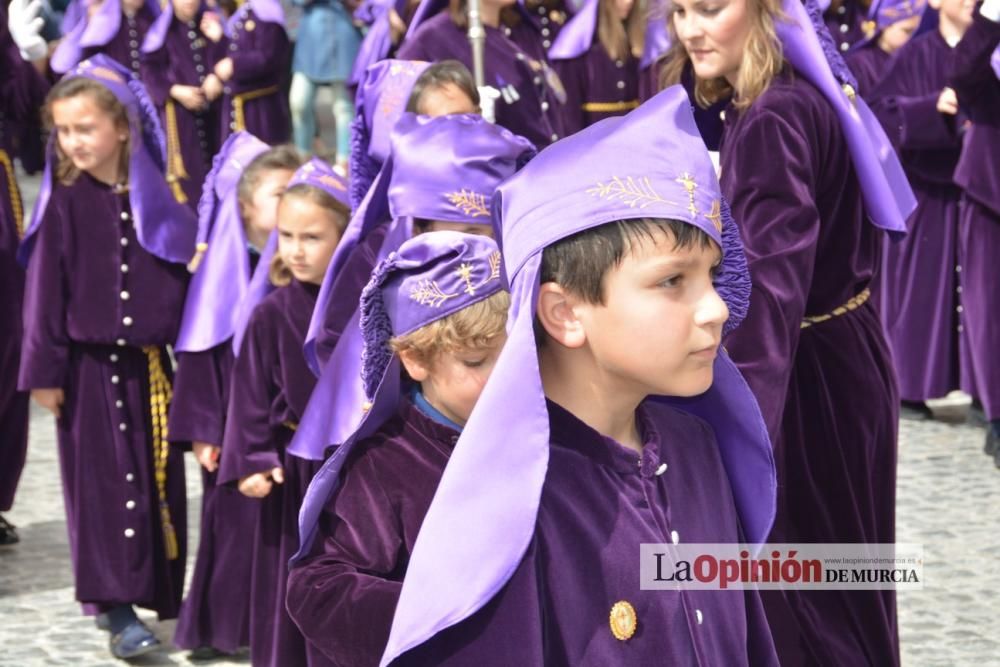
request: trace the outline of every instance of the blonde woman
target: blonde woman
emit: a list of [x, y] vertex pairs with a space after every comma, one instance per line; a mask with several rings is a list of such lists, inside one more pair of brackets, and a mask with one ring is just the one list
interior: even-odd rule
[[[689, 0], [674, 0], [668, 21], [674, 49], [663, 71], [665, 83], [675, 83], [689, 61], [694, 70], [696, 102], [704, 106], [731, 94], [721, 146], [721, 186], [743, 235], [753, 283], [749, 316], [725, 344], [757, 396], [773, 442], [778, 474], [778, 510], [770, 542], [840, 542], [893, 543], [898, 393], [889, 350], [868, 292], [887, 231], [903, 231], [913, 198], [894, 156], [881, 163], [876, 147], [889, 145], [869, 110], [854, 92], [856, 84], [824, 27], [818, 6], [791, 0]], [[890, 591], [789, 591], [766, 592], [764, 599], [781, 665], [898, 665], [899, 659], [894, 592]]]

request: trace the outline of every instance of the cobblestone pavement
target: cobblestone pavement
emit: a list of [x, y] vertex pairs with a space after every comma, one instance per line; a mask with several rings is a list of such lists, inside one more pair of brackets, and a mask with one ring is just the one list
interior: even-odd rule
[[[1000, 638], [994, 625], [1000, 618], [1000, 522], [996, 519], [1000, 505], [1000, 472], [981, 451], [984, 435], [981, 425], [935, 421], [901, 422], [897, 498], [897, 542], [925, 545], [925, 589], [899, 594], [898, 603], [903, 660], [905, 667], [984, 666], [1000, 664]], [[20, 529], [21, 544], [0, 551], [0, 667], [33, 667], [37, 665], [68, 665], [90, 667], [119, 664], [107, 652], [107, 635], [94, 627], [92, 619], [81, 616], [74, 598], [52, 418], [33, 406], [28, 460], [13, 510], [7, 516]], [[200, 493], [196, 464], [188, 456], [190, 555], [196, 551]], [[168, 649], [135, 662], [141, 665], [189, 665], [182, 650]], [[168, 647], [174, 622], [155, 623], [155, 617], [143, 615]], [[243, 656], [214, 665], [247, 665], [248, 658]]]

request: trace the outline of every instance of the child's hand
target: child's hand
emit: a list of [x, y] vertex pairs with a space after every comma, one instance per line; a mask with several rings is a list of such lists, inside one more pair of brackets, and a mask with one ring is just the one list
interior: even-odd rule
[[190, 111], [201, 111], [207, 104], [204, 94], [200, 88], [194, 86], [178, 85], [173, 85], [170, 90], [170, 95]]
[[215, 472], [218, 468], [219, 455], [221, 451], [219, 447], [205, 442], [194, 441], [192, 444], [192, 449], [196, 459], [201, 466], [208, 472]]
[[31, 391], [31, 398], [42, 407], [50, 411], [58, 419], [61, 413], [61, 406], [63, 405], [65, 398], [63, 389], [59, 388], [40, 388]]
[[223, 84], [214, 73], [208, 75], [205, 79], [202, 85], [202, 90], [204, 95], [208, 102], [213, 102], [223, 93]]
[[217, 14], [213, 12], [205, 12], [200, 23], [199, 27], [202, 33], [211, 41], [215, 43], [219, 42], [223, 35], [223, 26]]
[[240, 492], [249, 497], [258, 498], [265, 498], [271, 491], [273, 484], [282, 484], [284, 480], [283, 477], [283, 469], [279, 467], [275, 467], [268, 473], [258, 473], [250, 475], [240, 480], [239, 485]]
[[946, 86], [942, 91], [937, 102], [937, 109], [941, 114], [956, 115], [959, 109], [957, 96], [954, 90]]
[[214, 68], [215, 75], [223, 82], [227, 81], [233, 76], [233, 62], [231, 58], [227, 57], [219, 61]]

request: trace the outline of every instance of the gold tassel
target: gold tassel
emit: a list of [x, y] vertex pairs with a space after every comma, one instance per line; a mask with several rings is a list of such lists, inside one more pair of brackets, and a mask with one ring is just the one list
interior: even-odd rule
[[167, 131], [167, 180], [170, 185], [175, 200], [179, 203], [186, 203], [188, 199], [180, 184], [181, 179], [187, 180], [189, 177], [184, 166], [177, 124], [175, 101], [168, 98], [165, 108]]
[[246, 102], [265, 96], [277, 93], [279, 90], [279, 86], [271, 86], [266, 88], [258, 89], [234, 95], [233, 99], [234, 127], [234, 132], [237, 132], [246, 130], [245, 115], [244, 106]]
[[160, 349], [156, 346], [144, 346], [142, 350], [146, 353], [149, 368], [150, 402], [154, 467], [167, 560], [176, 560], [179, 556], [179, 545], [167, 501], [167, 466], [171, 447], [167, 439], [167, 409], [172, 397], [172, 388], [163, 367]]
[[0, 149], [0, 166], [2, 166], [6, 174], [10, 198], [16, 231], [19, 239], [23, 238], [25, 230], [24, 225], [22, 202], [16, 180], [13, 164], [8, 154], [2, 149]]

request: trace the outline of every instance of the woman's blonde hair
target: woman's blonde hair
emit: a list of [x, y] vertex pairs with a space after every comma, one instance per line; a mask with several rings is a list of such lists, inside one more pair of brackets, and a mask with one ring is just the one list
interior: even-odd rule
[[[786, 20], [781, 8], [781, 0], [746, 0], [750, 28], [738, 74], [736, 90], [724, 77], [706, 80], [693, 75], [695, 99], [700, 106], [706, 107], [732, 94], [734, 106], [739, 109], [746, 109], [769, 87], [772, 81], [784, 68], [784, 60], [781, 43], [776, 34], [775, 21]], [[667, 23], [672, 45], [663, 60], [660, 78], [661, 88], [680, 83], [685, 69], [690, 66], [690, 60], [683, 44], [678, 38], [672, 21], [673, 10], [668, 8]]]
[[[343, 236], [350, 218], [350, 209], [344, 204], [323, 189], [306, 183], [299, 183], [284, 191], [281, 197], [282, 202], [287, 198], [294, 197], [305, 199], [333, 213], [338, 233]], [[293, 276], [290, 270], [284, 263], [279, 253], [275, 252], [268, 268], [268, 276], [271, 283], [276, 286], [281, 287], [289, 284]]]
[[392, 338], [389, 343], [393, 351], [397, 354], [406, 350], [425, 362], [430, 362], [436, 354], [443, 351], [472, 350], [488, 348], [505, 332], [507, 313], [510, 303], [509, 293], [501, 290], [487, 298], [443, 318], [434, 321], [410, 333]]
[[631, 56], [637, 58], [641, 58], [644, 48], [646, 24], [646, 3], [642, 0], [635, 0], [627, 18], [623, 21], [617, 18], [615, 6], [615, 0], [599, 0], [597, 35], [598, 39], [612, 60], [626, 60]]
[[[55, 102], [69, 99], [82, 95], [89, 95], [99, 109], [111, 116], [116, 128], [125, 130], [128, 136], [122, 144], [119, 166], [119, 175], [127, 182], [132, 140], [131, 129], [126, 108], [108, 88], [98, 82], [86, 77], [78, 76], [62, 80], [53, 87], [46, 98], [44, 114], [45, 126], [51, 132], [55, 130], [51, 108]], [[54, 169], [55, 178], [64, 185], [71, 185], [80, 173], [71, 160], [63, 151], [57, 139], [54, 143], [57, 162]]]

